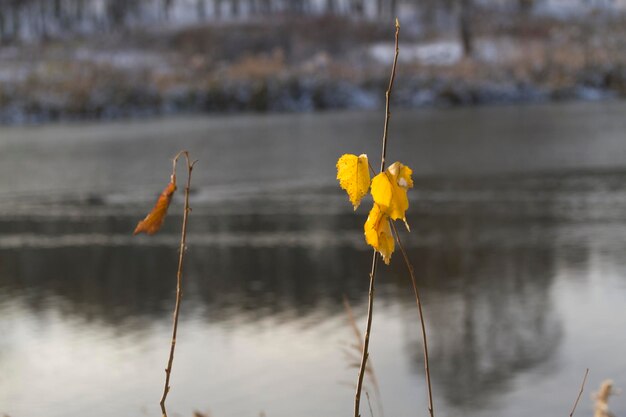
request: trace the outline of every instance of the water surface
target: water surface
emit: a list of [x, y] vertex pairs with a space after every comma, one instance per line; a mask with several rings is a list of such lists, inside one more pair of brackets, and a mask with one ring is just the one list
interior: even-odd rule
[[[195, 409], [217, 417], [266, 415], [273, 417], [350, 415], [353, 401], [355, 338], [342, 301], [348, 299], [360, 328], [365, 324], [370, 253], [361, 236], [369, 201], [355, 213], [334, 182], [334, 161], [344, 152], [379, 154], [380, 113], [340, 113], [330, 114], [181, 118], [147, 122], [1, 129], [0, 138], [0, 412], [15, 417], [57, 417], [157, 415], [169, 343], [182, 198], [177, 195], [162, 233], [153, 237], [131, 237], [130, 232], [168, 180], [171, 155], [186, 147], [199, 162], [194, 175], [185, 294], [169, 404], [172, 415], [190, 416]], [[607, 377], [626, 389], [626, 313], [626, 139], [625, 103], [597, 104], [399, 112], [393, 114], [388, 160], [400, 159], [414, 169], [415, 184], [408, 216], [413, 232], [402, 233], [418, 277], [429, 331], [435, 402], [438, 416], [488, 417], [568, 414], [586, 367], [591, 368], [588, 389], [579, 406], [579, 415], [591, 415], [589, 393]], [[367, 385], [375, 415], [401, 417], [427, 414], [418, 317], [406, 271], [397, 254], [390, 267], [380, 269], [370, 354], [379, 389], [370, 380]], [[624, 395], [610, 402], [617, 416], [626, 413]], [[370, 415], [365, 401], [362, 415]]]

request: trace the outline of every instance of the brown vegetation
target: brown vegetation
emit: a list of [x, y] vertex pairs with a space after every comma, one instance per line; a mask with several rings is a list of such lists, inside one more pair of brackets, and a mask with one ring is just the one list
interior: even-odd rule
[[615, 395], [616, 391], [614, 388], [612, 380], [606, 380], [602, 382], [602, 383], [598, 392], [594, 394], [595, 400], [594, 413], [594, 417], [614, 417], [614, 415], [610, 412], [608, 404], [609, 399], [611, 395]]
[[[200, 25], [172, 30], [138, 30], [70, 41], [55, 41], [16, 48], [0, 49], [0, 121], [13, 122], [66, 119], [108, 118], [189, 112], [271, 111], [308, 111], [317, 109], [382, 107], [388, 57], [376, 56], [373, 48], [390, 51], [389, 30], [375, 21], [357, 20], [336, 16], [298, 17], [278, 17], [268, 20]], [[442, 43], [446, 49], [459, 44], [456, 37], [448, 32], [417, 25], [421, 32], [408, 30], [403, 42], [404, 57], [399, 75], [403, 80], [395, 95], [395, 104], [404, 107], [431, 105], [461, 105], [500, 102], [574, 99], [626, 96], [626, 34], [623, 16], [590, 16], [586, 19], [562, 21], [540, 16], [529, 18], [481, 10], [473, 15], [472, 55], [445, 62], [424, 57], [424, 50]]]

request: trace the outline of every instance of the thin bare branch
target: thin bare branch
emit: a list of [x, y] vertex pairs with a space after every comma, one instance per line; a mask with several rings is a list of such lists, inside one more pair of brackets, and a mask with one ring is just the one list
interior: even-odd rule
[[376, 175], [376, 171], [375, 170], [369, 161], [368, 159], [368, 164], [370, 172], [372, 175]]
[[349, 324], [353, 331], [355, 337], [358, 342], [359, 349], [362, 349], [362, 335], [357, 326], [352, 309], [350, 303], [345, 295], [343, 297], [344, 310], [345, 309]]
[[[345, 351], [349, 359], [353, 359], [356, 363], [354, 367], [358, 367], [360, 363], [360, 354], [353, 352], [361, 352], [363, 348], [362, 335], [357, 324], [349, 301], [344, 295], [343, 299], [344, 305], [350, 326], [357, 342], [353, 345], [354, 351]], [[382, 416], [382, 405], [380, 401], [381, 397], [380, 390], [380, 386], [371, 360], [368, 360], [366, 367], [366, 372], [370, 379]]]
[[395, 51], [391, 75], [388, 88], [386, 94], [385, 118], [382, 142], [383, 142], [382, 148], [381, 165], [380, 172], [383, 172], [385, 168], [389, 121], [391, 116], [390, 107], [390, 101], [396, 74], [396, 70], [399, 52], [399, 39], [400, 25], [397, 17], [395, 20]]
[[369, 394], [367, 390], [365, 392], [367, 400], [368, 406], [370, 413], [370, 417], [374, 417], [371, 403]]
[[584, 375], [580, 388], [578, 395], [575, 401], [572, 409], [569, 415], [569, 417], [573, 417], [575, 411], [579, 401], [583, 393], [586, 380], [589, 372], [589, 368], [587, 368]]
[[189, 196], [193, 167], [197, 161], [191, 162], [187, 151], [181, 151], [173, 158], [173, 168], [172, 177], [175, 179], [177, 161], [181, 156], [185, 157], [187, 165], [187, 181], [185, 189], [184, 207], [179, 254], [179, 259], [177, 273], [177, 277], [176, 300], [173, 318], [172, 336], [167, 368], [165, 369], [166, 375], [163, 392], [160, 402], [161, 409], [163, 417], [167, 417], [165, 402], [170, 389], [170, 379], [174, 357], [176, 343], [179, 315], [182, 298], [182, 291], [183, 269], [186, 246], [186, 242], [188, 215], [191, 210], [189, 206]]
[[[368, 300], [368, 312], [366, 328], [360, 367], [358, 376], [355, 396], [354, 413], [354, 417], [360, 417], [360, 401], [364, 375], [366, 371], [366, 366], [369, 355], [369, 343], [371, 331], [376, 272], [378, 260], [376, 250], [373, 250], [372, 265], [370, 275], [370, 280]], [[399, 38], [400, 24], [396, 17], [395, 24], [395, 51], [392, 69], [388, 88], [386, 92], [386, 109], [385, 118], [382, 141], [381, 164], [380, 172], [383, 172], [385, 168], [385, 162], [387, 147], [389, 119], [391, 115], [390, 108], [390, 101], [394, 82], [396, 74], [396, 70], [399, 51]]]
[[428, 391], [428, 396], [429, 400], [428, 409], [430, 417], [434, 417], [434, 408], [432, 396], [432, 387], [430, 373], [428, 347], [425, 323], [420, 296], [417, 286], [413, 267], [409, 260], [408, 256], [403, 245], [396, 227], [394, 223], [390, 219], [392, 230], [402, 254], [411, 278], [415, 298], [419, 313], [423, 343], [423, 353], [425, 372]]
[[371, 331], [371, 326], [373, 314], [373, 303], [375, 288], [375, 281], [378, 259], [376, 250], [373, 250], [372, 265], [370, 275], [370, 280], [368, 302], [368, 309], [366, 329], [359, 371], [355, 396], [355, 404], [354, 417], [360, 417], [360, 401], [364, 375], [365, 376], [367, 360], [369, 356], [368, 350]]

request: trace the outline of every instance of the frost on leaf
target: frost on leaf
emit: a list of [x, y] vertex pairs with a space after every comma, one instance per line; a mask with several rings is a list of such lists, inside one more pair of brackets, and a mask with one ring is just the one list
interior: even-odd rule
[[374, 200], [380, 207], [391, 219], [396, 220], [400, 219], [404, 221], [405, 225], [409, 229], [405, 214], [409, 204], [407, 194], [407, 190], [413, 187], [412, 174], [412, 170], [399, 162], [395, 162], [385, 171], [379, 174], [372, 180], [371, 193]]
[[359, 205], [361, 200], [368, 191], [370, 184], [369, 166], [368, 162], [367, 155], [363, 154], [358, 156], [351, 154], [345, 154], [339, 158], [337, 165], [337, 179], [339, 180], [341, 188], [346, 191], [355, 210]]
[[383, 212], [378, 204], [374, 203], [364, 226], [365, 237], [367, 243], [380, 253], [384, 260], [385, 264], [389, 265], [391, 256], [395, 248], [395, 245], [389, 222], [389, 216]]
[[176, 185], [176, 179], [173, 175], [170, 182], [160, 195], [152, 211], [142, 220], [138, 223], [134, 231], [134, 235], [144, 232], [150, 235], [154, 234], [159, 231], [163, 223], [173, 195], [177, 188]]

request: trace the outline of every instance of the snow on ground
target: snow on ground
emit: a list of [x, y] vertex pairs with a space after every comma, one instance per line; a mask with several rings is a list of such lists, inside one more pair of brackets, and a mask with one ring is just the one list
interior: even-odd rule
[[162, 54], [152, 53], [139, 50], [121, 50], [99, 51], [88, 48], [77, 48], [74, 53], [74, 59], [99, 64], [107, 64], [120, 69], [157, 68], [167, 69], [168, 65]]
[[[400, 44], [399, 61], [407, 63], [417, 63], [432, 66], [454, 66], [463, 58], [463, 51], [459, 40], [440, 40], [411, 44]], [[486, 62], [493, 63], [510, 61], [520, 56], [520, 45], [512, 39], [480, 39], [476, 40], [474, 58]], [[382, 64], [392, 62], [394, 55], [394, 44], [386, 42], [372, 45], [368, 49], [368, 55], [376, 61]]]
[[[81, 47], [71, 52], [69, 57], [56, 57], [61, 58], [59, 62], [77, 62], [111, 67], [119, 70], [136, 72], [146, 69], [163, 74], [174, 70], [165, 55], [137, 50], [98, 50], [87, 47]], [[0, 52], [0, 83], [10, 83], [23, 82], [35, 72], [50, 76], [53, 72], [46, 60], [34, 60], [26, 55], [20, 55], [16, 48], [2, 48]]]
[[[414, 44], [401, 44], [400, 47], [401, 52], [398, 58], [400, 62], [415, 62], [427, 65], [450, 66], [458, 62], [462, 57], [462, 49], [458, 41], [438, 40], [433, 42]], [[392, 62], [395, 54], [394, 43], [382, 42], [368, 47], [368, 53], [371, 58], [382, 64]]]

